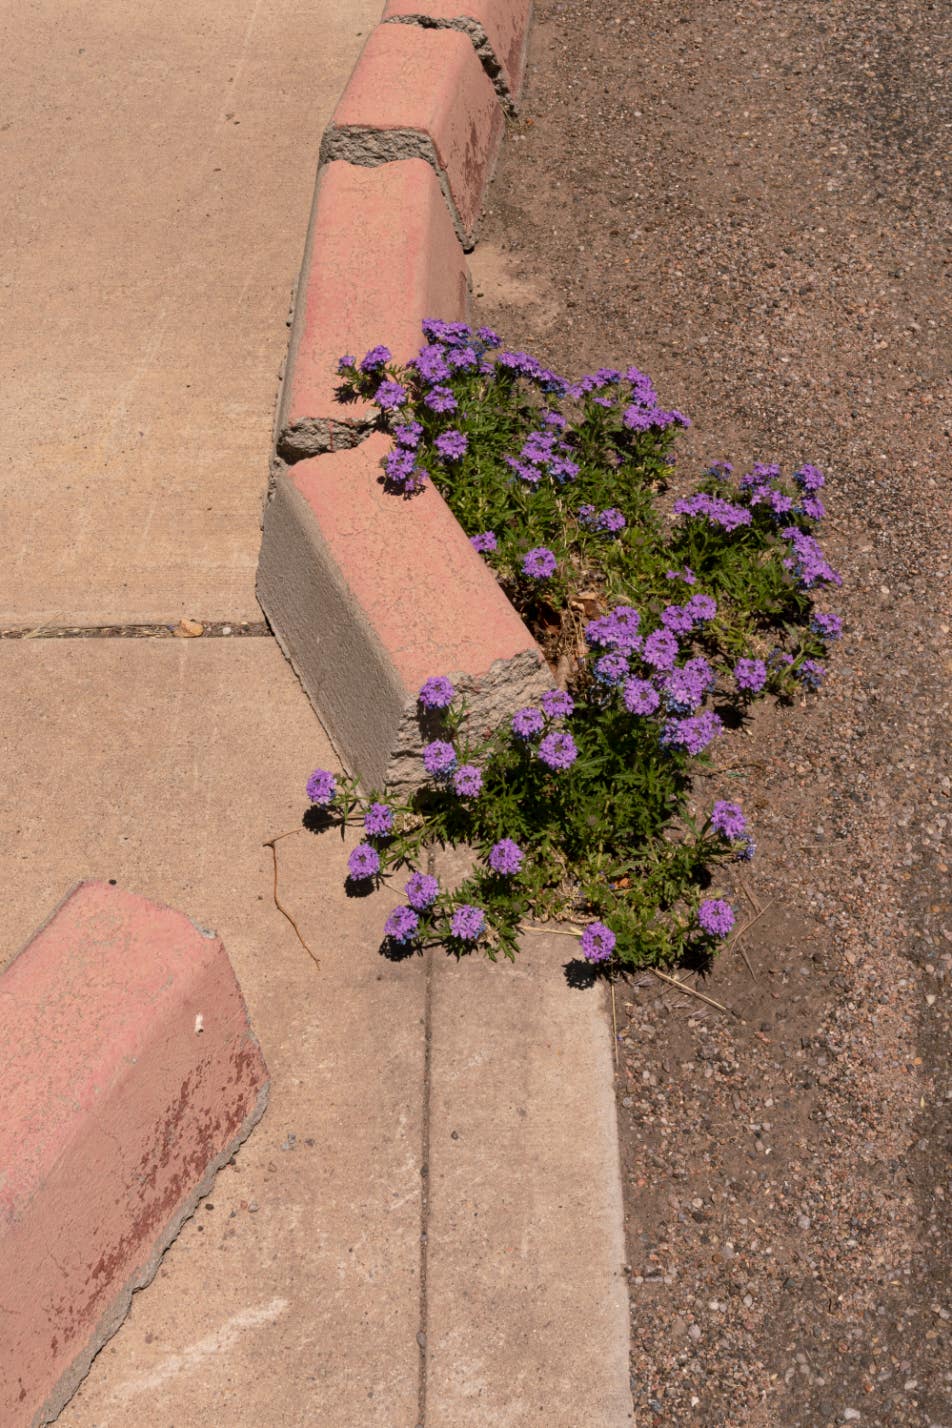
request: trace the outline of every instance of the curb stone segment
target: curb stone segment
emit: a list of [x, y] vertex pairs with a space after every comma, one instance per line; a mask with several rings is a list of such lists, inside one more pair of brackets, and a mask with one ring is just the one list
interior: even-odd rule
[[481, 957], [435, 959], [433, 968], [427, 1291], [427, 1426], [437, 1428], [619, 1428], [633, 1420], [629, 1380], [629, 1303], [622, 1269], [626, 1258], [609, 1024], [602, 986], [576, 991], [565, 983], [568, 938], [538, 935], [527, 939], [516, 964], [489, 964]]
[[73, 889], [0, 978], [0, 1087], [5, 1112], [0, 1124], [0, 1416], [5, 1428], [25, 1428], [52, 1422], [88, 1371], [91, 1360], [128, 1313], [132, 1292], [150, 1282], [166, 1249], [226, 1161], [260, 1118], [267, 1101], [268, 1073], [221, 940], [174, 911], [103, 883], [84, 883]]
[[345, 762], [369, 786], [382, 787], [385, 781], [406, 792], [421, 781], [420, 747], [429, 733], [417, 707], [418, 690], [428, 676], [446, 673], [467, 696], [473, 730], [481, 734], [552, 685], [539, 648], [434, 487], [409, 500], [383, 490], [381, 462], [392, 443], [379, 433], [353, 449], [300, 462], [278, 477], [265, 516], [257, 594], [281, 644]]
[[458, 30], [468, 35], [489, 77], [495, 84], [501, 100], [509, 113], [516, 113], [524, 77], [531, 12], [531, 0], [428, 0], [423, 5], [413, 0], [388, 0], [381, 21]]
[[385, 339], [398, 362], [407, 362], [422, 345], [421, 323], [427, 316], [459, 321], [468, 318], [469, 284], [466, 262], [433, 169], [424, 159], [415, 158], [369, 168], [335, 160], [320, 170], [311, 217], [277, 419], [276, 442], [278, 456], [287, 461], [353, 446], [366, 435], [378, 413], [371, 404], [344, 405], [336, 399], [338, 357], [350, 352], [359, 358], [372, 346]]
[[429, 29], [403, 24], [380, 24], [370, 36], [325, 133], [321, 148], [321, 162], [342, 159], [355, 164], [375, 166], [406, 158], [422, 158], [433, 165], [464, 249], [474, 247], [476, 225], [503, 135], [504, 115], [493, 85], [481, 66], [469, 37], [452, 29]]

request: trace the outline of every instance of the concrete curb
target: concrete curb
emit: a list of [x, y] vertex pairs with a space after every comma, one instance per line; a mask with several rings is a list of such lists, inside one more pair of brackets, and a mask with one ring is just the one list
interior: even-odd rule
[[[422, 345], [422, 319], [467, 320], [470, 282], [463, 250], [474, 241], [475, 225], [502, 136], [505, 108], [512, 108], [521, 87], [530, 9], [528, 0], [483, 0], [467, 8], [439, 2], [421, 12], [392, 2], [366, 44], [325, 133], [275, 427], [275, 458], [264, 520], [257, 583], [258, 600], [344, 760], [365, 782], [379, 787], [387, 777], [405, 792], [421, 781], [423, 732], [416, 719], [416, 692], [430, 674], [449, 673], [469, 695], [476, 721], [505, 718], [549, 683], [541, 653], [493, 578], [477, 577], [469, 544], [433, 489], [411, 504], [415, 521], [404, 518], [408, 506], [377, 488], [380, 443], [371, 472], [363, 459], [344, 463], [340, 454], [369, 438], [378, 413], [367, 403], [344, 404], [338, 399], [337, 361], [345, 353], [358, 357], [385, 337], [396, 361], [407, 362]], [[360, 519], [341, 484], [359, 470]], [[295, 478], [294, 464], [318, 456], [326, 464]], [[416, 654], [408, 657], [408, 628], [417, 636]], [[399, 609], [404, 625], [386, 617]]]
[[418, 690], [429, 676], [447, 672], [468, 701], [473, 732], [493, 729], [509, 710], [537, 698], [552, 683], [536, 644], [435, 488], [409, 499], [397, 499], [383, 488], [382, 462], [391, 442], [378, 433], [356, 448], [300, 462], [279, 477], [268, 510], [259, 573], [259, 598], [280, 642], [346, 764], [358, 770], [368, 786], [410, 790], [421, 780], [420, 745], [428, 733], [417, 702]]
[[166, 1248], [266, 1108], [269, 1076], [221, 940], [193, 925], [184, 915], [100, 882], [75, 887], [0, 977], [0, 1085], [4, 1107], [0, 1131], [0, 1418], [6, 1428], [31, 1428], [53, 1421], [85, 1376], [96, 1353], [125, 1319], [133, 1292], [151, 1281]]

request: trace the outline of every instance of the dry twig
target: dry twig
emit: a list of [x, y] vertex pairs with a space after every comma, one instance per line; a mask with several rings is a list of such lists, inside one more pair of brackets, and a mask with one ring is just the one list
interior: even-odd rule
[[729, 1009], [721, 1003], [681, 981], [675, 977], [661, 971], [653, 966], [650, 970], [654, 976], [712, 1007], [726, 1014], [732, 1014]]
[[320, 960], [306, 942], [293, 916], [281, 902], [278, 895], [278, 864], [276, 843], [282, 839], [303, 830], [296, 828], [264, 842], [263, 846], [270, 848], [272, 852], [273, 866], [273, 900], [276, 907], [291, 925], [301, 945], [319, 968]]

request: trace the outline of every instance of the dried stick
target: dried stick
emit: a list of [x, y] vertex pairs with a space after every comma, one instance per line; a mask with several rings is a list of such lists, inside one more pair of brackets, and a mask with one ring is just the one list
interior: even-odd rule
[[675, 977], [661, 971], [657, 968], [653, 967], [649, 969], [656, 977], [724, 1013], [729, 1015], [729, 1009], [718, 1001], [698, 991]]
[[291, 914], [281, 902], [278, 895], [278, 863], [276, 845], [277, 841], [301, 830], [295, 829], [277, 836], [271, 840], [266, 840], [262, 846], [268, 847], [272, 850], [273, 868], [273, 900], [276, 907], [291, 925], [301, 945], [319, 968], [320, 964], [319, 959], [305, 941], [295, 920]]

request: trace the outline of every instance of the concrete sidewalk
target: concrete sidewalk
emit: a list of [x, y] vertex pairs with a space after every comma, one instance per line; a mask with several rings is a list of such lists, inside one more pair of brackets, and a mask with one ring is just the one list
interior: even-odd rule
[[[557, 944], [514, 969], [376, 956], [387, 900], [344, 896], [345, 845], [301, 832], [278, 843], [282, 894], [321, 964], [315, 966], [272, 901], [272, 861], [264, 840], [299, 825], [308, 771], [336, 760], [303, 692], [270, 637], [15, 639], [0, 641], [1, 967], [77, 878], [103, 878], [181, 909], [222, 935], [273, 1074], [269, 1112], [177, 1241], [59, 1421], [73, 1428], [149, 1424], [351, 1428], [490, 1425], [608, 1428], [627, 1422], [627, 1344], [612, 1340], [622, 1293], [619, 1186], [596, 1182], [615, 1151], [608, 1034], [599, 998], [566, 989]], [[303, 246], [320, 134], [379, 7], [375, 2], [224, 0], [211, 10], [150, 0], [131, 8], [106, 0], [66, 7], [43, 0], [7, 15], [0, 73], [0, 144], [8, 202], [0, 215], [0, 628], [174, 622], [182, 615], [233, 624], [262, 620], [253, 592], [277, 378], [286, 343], [285, 317]], [[519, 1177], [528, 1162], [540, 1185], [558, 1176], [565, 1192], [549, 1204]], [[499, 1163], [497, 1135], [524, 1152], [519, 1171]]]

